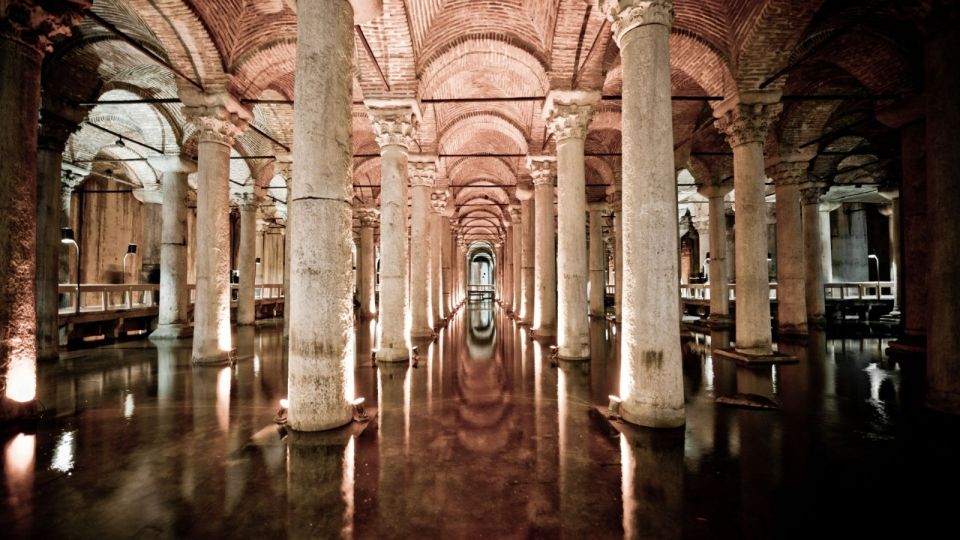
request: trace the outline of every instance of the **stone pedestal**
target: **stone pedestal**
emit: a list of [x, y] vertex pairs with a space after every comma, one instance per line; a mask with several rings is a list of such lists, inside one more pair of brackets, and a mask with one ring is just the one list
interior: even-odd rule
[[673, 17], [673, 3], [668, 0], [605, 2], [601, 6], [613, 22], [612, 29], [621, 51], [623, 82], [623, 297], [623, 320], [621, 324], [621, 367], [620, 382], [621, 414], [626, 422], [665, 429], [685, 424], [681, 349], [678, 268], [678, 220], [674, 163], [669, 48], [669, 35]]
[[242, 200], [239, 206], [240, 214], [240, 235], [237, 262], [239, 278], [237, 305], [237, 325], [254, 325], [256, 317], [255, 301], [256, 261], [256, 244], [257, 212], [258, 206], [251, 196]]
[[360, 235], [359, 250], [357, 262], [357, 271], [359, 275], [358, 292], [360, 307], [360, 315], [362, 319], [367, 320], [375, 317], [377, 313], [376, 298], [376, 260], [374, 234], [374, 230], [379, 224], [379, 211], [374, 208], [362, 208], [355, 211], [360, 221]]
[[220, 365], [229, 363], [232, 346], [230, 319], [230, 278], [229, 176], [230, 168], [230, 151], [235, 141], [252, 117], [245, 107], [229, 94], [202, 94], [186, 89], [181, 89], [185, 116], [195, 124], [199, 133], [198, 152], [198, 177], [196, 234], [197, 238], [196, 283], [196, 295], [194, 307], [193, 363], [203, 365]]
[[557, 341], [560, 359], [581, 360], [589, 358], [589, 327], [587, 302], [588, 264], [586, 233], [586, 198], [584, 152], [584, 142], [592, 114], [593, 104], [600, 100], [599, 92], [565, 91], [552, 91], [548, 96], [544, 106], [544, 116], [557, 144], [558, 225], [557, 272], [558, 320]]
[[709, 240], [709, 267], [710, 313], [708, 321], [711, 328], [718, 330], [728, 329], [732, 327], [732, 322], [730, 316], [730, 303], [728, 291], [727, 231], [725, 197], [732, 189], [732, 185], [715, 183], [700, 187], [699, 192], [708, 198]]
[[187, 212], [186, 201], [188, 189], [187, 176], [198, 168], [193, 162], [180, 157], [151, 158], [150, 165], [163, 173], [162, 184], [163, 193], [160, 267], [160, 281], [158, 319], [157, 329], [150, 335], [150, 340], [176, 339], [191, 336], [193, 330], [188, 316], [189, 300], [187, 277], [188, 260], [187, 255]]
[[734, 155], [734, 177], [736, 220], [735, 224], [736, 304], [736, 349], [750, 356], [772, 354], [772, 335], [770, 315], [767, 227], [767, 212], [764, 186], [766, 178], [764, 167], [763, 146], [769, 126], [783, 108], [779, 103], [779, 92], [739, 93], [727, 99], [714, 110], [717, 128], [725, 135]]
[[[803, 222], [803, 236], [805, 295], [805, 303], [807, 314], [808, 328], [824, 329], [826, 323], [824, 289], [825, 279], [822, 262], [822, 239], [824, 235], [821, 230], [822, 222], [820, 208], [820, 200], [825, 188], [824, 184], [807, 182], [801, 185], [802, 216]], [[826, 236], [829, 241], [829, 228]], [[829, 218], [826, 225], [829, 227]]]
[[557, 313], [557, 262], [554, 231], [554, 193], [555, 159], [551, 157], [530, 157], [528, 162], [534, 187], [535, 215], [534, 286], [534, 310], [532, 324], [534, 331], [540, 336], [552, 336], [556, 333]]
[[772, 168], [771, 175], [775, 182], [776, 198], [776, 228], [778, 328], [779, 335], [805, 335], [807, 331], [808, 312], [806, 306], [806, 299], [804, 241], [802, 230], [801, 205], [799, 184], [805, 180], [808, 161], [799, 157], [787, 156]]
[[589, 280], [590, 284], [589, 303], [589, 312], [591, 317], [603, 318], [605, 314], [605, 269], [607, 260], [603, 237], [603, 227], [604, 213], [609, 210], [605, 203], [593, 203], [589, 204]]
[[419, 106], [412, 100], [396, 100], [388, 101], [372, 100], [367, 103], [375, 134], [381, 150], [381, 191], [380, 195], [381, 241], [379, 332], [378, 362], [408, 361], [409, 355], [408, 335], [409, 331], [408, 306], [409, 285], [408, 280], [407, 217], [408, 150], [420, 118]]
[[415, 340], [430, 339], [433, 335], [430, 270], [432, 254], [429, 221], [433, 212], [430, 205], [430, 198], [436, 175], [436, 156], [414, 155], [410, 159], [409, 166], [412, 206], [412, 212], [410, 230], [410, 289], [409, 308], [411, 312], [411, 328], [410, 337]]

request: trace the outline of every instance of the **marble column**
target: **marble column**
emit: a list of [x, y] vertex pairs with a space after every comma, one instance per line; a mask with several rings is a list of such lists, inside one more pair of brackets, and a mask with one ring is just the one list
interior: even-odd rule
[[431, 192], [435, 184], [436, 170], [436, 156], [422, 155], [411, 155], [409, 165], [409, 171], [412, 200], [410, 234], [410, 287], [411, 339], [429, 339], [433, 337], [430, 270], [432, 255], [429, 221], [433, 213], [430, 202]]
[[408, 280], [407, 217], [408, 150], [413, 141], [413, 137], [420, 118], [420, 112], [416, 100], [367, 100], [367, 104], [377, 141], [381, 150], [381, 191], [380, 195], [381, 225], [380, 237], [381, 242], [379, 332], [378, 362], [408, 361], [409, 357], [409, 324], [407, 315], [409, 287]]
[[443, 297], [442, 302], [444, 317], [448, 319], [454, 314], [453, 291], [452, 255], [451, 224], [451, 218], [454, 212], [453, 205], [448, 203], [441, 216], [441, 256], [442, 266], [441, 273]]
[[0, 302], [0, 421], [33, 413], [36, 407], [37, 314], [35, 301], [36, 277], [37, 154], [41, 67], [44, 55], [53, 48], [52, 36], [70, 33], [70, 27], [80, 22], [81, 12], [92, 3], [86, 0], [39, 2], [35, 0], [20, 0], [0, 3], [0, 194]]
[[818, 207], [820, 224], [819, 228], [820, 232], [820, 257], [819, 262], [824, 283], [834, 282], [832, 248], [830, 214], [833, 211], [841, 207], [840, 203], [833, 203], [821, 202]]
[[[823, 269], [821, 252], [823, 233], [821, 229], [822, 223], [820, 207], [820, 199], [824, 191], [825, 185], [817, 182], [804, 182], [800, 188], [802, 207], [803, 234], [805, 301], [807, 316], [808, 328], [824, 329], [826, 324], [824, 289], [826, 277]], [[826, 236], [829, 241], [829, 231]], [[829, 228], [829, 219], [826, 224]]]
[[881, 213], [888, 218], [888, 231], [890, 246], [890, 279], [893, 283], [893, 290], [894, 302], [893, 307], [889, 315], [899, 317], [900, 313], [901, 281], [898, 276], [900, 265], [900, 244], [900, 207], [899, 190], [895, 188], [882, 189], [879, 194], [891, 202], [887, 205], [881, 208]]
[[765, 180], [763, 146], [769, 126], [782, 109], [779, 91], [763, 92], [744, 92], [731, 96], [714, 109], [717, 129], [724, 134], [733, 151], [735, 200], [736, 332], [736, 351], [754, 358], [772, 355], [772, 335], [770, 315], [767, 227], [767, 210], [765, 198]]
[[516, 197], [520, 202], [521, 224], [520, 228], [521, 250], [521, 283], [519, 319], [521, 324], [529, 325], [533, 322], [534, 308], [534, 258], [535, 254], [534, 241], [534, 204], [532, 199], [533, 195], [530, 184], [526, 182], [519, 182], [516, 189]]
[[520, 207], [519, 203], [510, 206], [510, 214], [512, 233], [513, 273], [512, 312], [515, 319], [519, 317], [522, 300], [522, 290], [521, 286], [522, 276], [522, 250], [523, 232]]
[[809, 160], [793, 156], [784, 156], [770, 171], [775, 184], [776, 202], [776, 246], [777, 268], [778, 329], [779, 335], [805, 335], [807, 330], [808, 311], [806, 305], [806, 275], [799, 185], [805, 180]]
[[623, 319], [620, 336], [621, 356], [620, 389], [621, 415], [626, 422], [665, 429], [685, 424], [680, 329], [676, 179], [674, 165], [669, 43], [674, 4], [669, 0], [605, 2], [601, 5], [612, 22], [612, 31], [621, 51], [623, 80], [622, 126], [623, 140], [622, 174], [623, 236]]
[[178, 156], [151, 158], [150, 165], [163, 173], [162, 182], [163, 198], [162, 209], [159, 304], [157, 329], [149, 335], [151, 340], [177, 339], [193, 335], [188, 313], [189, 301], [187, 275], [188, 262], [187, 253], [187, 209], [188, 175], [197, 169], [196, 164], [185, 158]]
[[[62, 157], [67, 139], [76, 130], [82, 114], [66, 111], [62, 114], [43, 112], [40, 122], [37, 155], [36, 262], [36, 283], [37, 357], [41, 359], [56, 359], [59, 355], [59, 300], [60, 266], [67, 247], [60, 241], [61, 213]], [[68, 119], [63, 116], [74, 116]]]
[[584, 145], [594, 105], [600, 98], [599, 92], [553, 90], [547, 97], [543, 113], [549, 130], [556, 140], [557, 154], [558, 216], [557, 279], [557, 341], [560, 359], [581, 360], [588, 359], [590, 354], [587, 288], [588, 284], [588, 258], [586, 232], [586, 199]]
[[229, 94], [202, 94], [191, 89], [181, 89], [185, 116], [196, 125], [199, 136], [198, 149], [196, 241], [196, 295], [194, 307], [193, 363], [200, 365], [221, 365], [231, 363], [232, 342], [230, 320], [230, 251], [229, 194], [230, 150], [252, 117], [248, 110]]
[[710, 312], [708, 323], [712, 329], [727, 329], [731, 327], [730, 308], [730, 303], [728, 291], [727, 236], [727, 229], [725, 197], [732, 189], [732, 185], [716, 183], [702, 185], [698, 190], [700, 194], [708, 198], [709, 239], [710, 243], [709, 248], [710, 253], [709, 268]]
[[239, 248], [237, 258], [239, 281], [237, 307], [237, 325], [254, 325], [256, 317], [255, 291], [256, 271], [256, 242], [257, 214], [258, 206], [252, 195], [248, 195], [239, 203], [240, 220]]
[[624, 266], [623, 257], [623, 218], [622, 195], [622, 188], [619, 187], [611, 193], [611, 204], [614, 215], [614, 266], [615, 272], [614, 281], [615, 289], [614, 293], [615, 299], [615, 319], [618, 323], [622, 322], [623, 316], [622, 306], [623, 304], [623, 270]]
[[532, 322], [533, 330], [540, 336], [552, 336], [556, 333], [557, 311], [557, 292], [556, 267], [557, 261], [555, 249], [554, 219], [554, 195], [555, 159], [551, 157], [529, 157], [528, 162], [534, 188], [535, 243], [534, 256], [534, 308]]
[[605, 276], [606, 256], [603, 238], [603, 215], [608, 209], [606, 204], [594, 202], [589, 204], [589, 260], [590, 294], [590, 316], [602, 318], [605, 314]]
[[952, 414], [960, 414], [960, 332], [960, 268], [957, 258], [960, 253], [960, 222], [956, 214], [960, 204], [960, 193], [956, 180], [956, 167], [960, 160], [960, 108], [955, 106], [956, 97], [960, 91], [960, 32], [955, 28], [960, 12], [954, 2], [942, 2], [942, 9], [930, 13], [924, 39], [923, 52], [926, 129], [925, 136], [928, 222], [935, 228], [930, 247], [929, 270], [929, 298], [927, 318], [927, 405], [933, 409]]
[[290, 247], [290, 295], [286, 300], [290, 324], [288, 348], [288, 426], [295, 431], [318, 431], [335, 428], [351, 421], [353, 415], [355, 350], [352, 261], [352, 126], [351, 117], [354, 13], [350, 3], [340, 1], [329, 3], [301, 2], [298, 11], [295, 99], [298, 104], [293, 127], [293, 168], [297, 178], [288, 197], [289, 213], [295, 217], [289, 225]]
[[430, 217], [430, 262], [431, 266], [430, 277], [430, 290], [433, 324], [435, 328], [441, 326], [447, 315], [442, 302], [442, 293], [444, 285], [442, 271], [442, 247], [444, 235], [443, 216], [450, 195], [446, 189], [440, 189], [432, 192], [430, 201], [432, 209]]
[[375, 317], [377, 313], [376, 298], [376, 262], [374, 230], [379, 224], [379, 211], [375, 208], [360, 208], [355, 211], [360, 221], [360, 237], [357, 269], [359, 276], [358, 293], [360, 305], [360, 314], [362, 319], [367, 320]]

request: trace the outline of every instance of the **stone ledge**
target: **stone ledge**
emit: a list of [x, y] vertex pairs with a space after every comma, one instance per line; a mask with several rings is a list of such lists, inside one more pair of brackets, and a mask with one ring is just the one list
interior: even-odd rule
[[763, 353], [753, 353], [732, 349], [714, 349], [713, 354], [726, 359], [731, 360], [740, 365], [749, 366], [762, 366], [782, 364], [790, 364], [798, 362], [798, 357], [777, 352]]

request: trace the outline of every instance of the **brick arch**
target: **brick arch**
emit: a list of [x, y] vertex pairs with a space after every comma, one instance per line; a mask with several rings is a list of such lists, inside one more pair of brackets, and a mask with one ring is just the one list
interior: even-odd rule
[[614, 172], [612, 167], [604, 158], [595, 156], [588, 156], [583, 159], [586, 166], [586, 177], [587, 183], [596, 183], [591, 180], [598, 180], [608, 185], [614, 185]]
[[479, 111], [466, 114], [451, 121], [440, 130], [438, 141], [440, 148], [448, 152], [470, 151], [467, 149], [478, 144], [482, 147], [489, 145], [489, 148], [480, 148], [479, 151], [514, 153], [527, 153], [528, 143], [522, 128], [505, 115], [490, 111]]
[[[823, 0], [766, 0], [756, 2], [751, 12], [745, 12], [743, 19], [734, 21], [737, 41], [735, 68], [735, 75], [738, 90], [755, 90], [766, 79], [788, 63], [793, 51]], [[773, 87], [782, 86], [783, 79], [773, 83]]]
[[[234, 59], [230, 68], [230, 73], [233, 77], [231, 81], [231, 87], [239, 97], [251, 97], [256, 96], [272, 86], [284, 83], [292, 78], [286, 78], [286, 74], [295, 72], [296, 60], [296, 39], [292, 37], [280, 37], [273, 40], [258, 44]], [[293, 88], [284, 88], [284, 94], [293, 95]]]
[[450, 180], [451, 184], [469, 184], [479, 179], [494, 182], [499, 186], [511, 184], [515, 181], [516, 175], [515, 171], [505, 158], [468, 157], [453, 160], [447, 159], [447, 175]]
[[427, 52], [418, 70], [420, 81], [420, 96], [425, 97], [487, 97], [501, 94], [508, 89], [518, 95], [541, 95], [549, 89], [549, 81], [546, 74], [546, 61], [540, 53], [520, 39], [509, 35], [496, 33], [481, 33], [472, 35], [458, 36], [452, 43], [431, 49], [432, 53]]

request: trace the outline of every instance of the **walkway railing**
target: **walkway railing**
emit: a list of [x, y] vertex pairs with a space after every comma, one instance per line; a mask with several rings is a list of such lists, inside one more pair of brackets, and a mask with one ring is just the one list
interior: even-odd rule
[[[708, 284], [686, 284], [680, 286], [681, 298], [687, 300], [701, 300], [708, 301], [711, 297], [711, 286]], [[770, 300], [777, 300], [777, 283], [769, 283], [769, 296]], [[727, 292], [730, 300], [735, 300], [735, 284], [727, 284]]]
[[[894, 301], [894, 282], [888, 281], [874, 282], [846, 282], [828, 283], [824, 285], [825, 299], [829, 301], [854, 301], [858, 300], [887, 301]], [[710, 284], [688, 284], [681, 286], [681, 298], [688, 300], [710, 300]], [[769, 295], [771, 300], [777, 300], [777, 283], [769, 283], [770, 291]], [[735, 284], [729, 284], [727, 287], [730, 300], [735, 300]], [[878, 298], [878, 288], [881, 293]]]
[[[159, 284], [80, 284], [79, 294], [81, 302], [79, 313], [94, 313], [110, 311], [121, 311], [157, 307], [159, 299]], [[69, 315], [77, 312], [77, 284], [62, 284], [57, 287], [59, 292], [69, 302], [58, 311], [62, 315]], [[283, 298], [283, 284], [259, 284], [254, 287], [255, 300], [278, 300]], [[194, 303], [196, 294], [195, 285], [188, 285], [189, 302]], [[231, 301], [235, 302], [239, 285], [231, 284]]]

